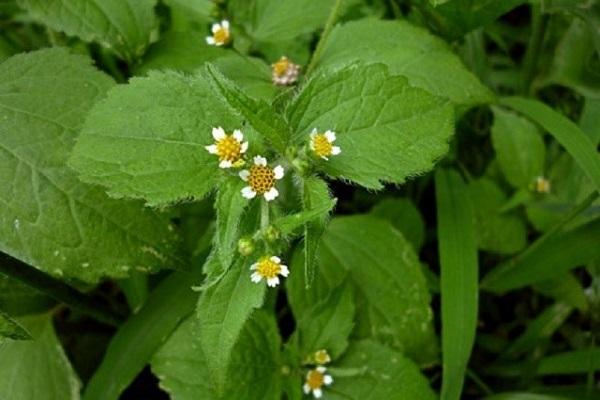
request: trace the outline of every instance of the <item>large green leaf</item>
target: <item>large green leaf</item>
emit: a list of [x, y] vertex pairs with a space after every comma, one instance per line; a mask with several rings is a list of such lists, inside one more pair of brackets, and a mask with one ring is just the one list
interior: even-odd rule
[[66, 163], [86, 112], [98, 101], [113, 84], [109, 78], [90, 66], [90, 61], [61, 49], [50, 49], [13, 57], [0, 65], [0, 129], [0, 181], [5, 182], [0, 187], [0, 250], [40, 269], [58, 276], [72, 277], [91, 282], [97, 281], [101, 276], [126, 277], [129, 269], [151, 270], [160, 267], [181, 265], [176, 255], [176, 235], [166, 215], [144, 208], [140, 203], [110, 200], [99, 188], [81, 183]]
[[[219, 395], [215, 386], [211, 384], [211, 376], [208, 368], [209, 356], [203, 349], [198, 333], [199, 325], [204, 322], [191, 317], [184, 321], [152, 359], [152, 370], [160, 378], [160, 386], [171, 395], [171, 399], [184, 400], [213, 400], [222, 399], [267, 400], [279, 400], [281, 396], [280, 349], [281, 342], [275, 320], [264, 312], [256, 312], [251, 319], [247, 321], [232, 352], [231, 366], [228, 371], [223, 396]], [[218, 352], [220, 349], [214, 348], [210, 352]]]
[[[288, 298], [296, 319], [302, 319], [313, 305], [326, 298], [333, 289], [347, 279], [355, 289], [356, 311], [356, 326], [353, 336], [364, 338], [374, 338], [389, 344], [413, 358], [425, 363], [432, 362], [436, 355], [437, 347], [432, 325], [432, 314], [429, 304], [430, 298], [418, 259], [411, 245], [390, 223], [374, 217], [364, 216], [334, 218], [324, 233], [318, 253], [319, 267], [312, 286], [306, 290], [304, 275], [292, 273], [288, 279], [287, 289]], [[304, 259], [298, 256], [293, 259], [291, 270], [296, 272]]]
[[220, 184], [215, 204], [216, 216], [216, 229], [215, 242], [221, 264], [224, 269], [228, 269], [232, 262], [236, 254], [237, 244], [240, 234], [240, 221], [249, 203], [247, 199], [240, 195], [241, 189], [248, 184], [237, 177], [231, 177]]
[[527, 189], [534, 183], [536, 177], [543, 175], [543, 171], [545, 159], [545, 146], [542, 138], [535, 124], [526, 119], [511, 112], [494, 107], [494, 123], [492, 127], [492, 141], [500, 167], [507, 181], [516, 188]]
[[425, 240], [425, 222], [419, 210], [409, 198], [388, 198], [377, 203], [371, 210], [371, 215], [390, 221], [398, 231], [400, 231], [407, 240], [413, 244], [415, 250], [419, 252]]
[[[211, 128], [220, 126], [230, 133], [235, 129], [242, 128], [242, 120], [212, 90], [203, 74], [191, 77], [169, 72], [163, 73], [151, 72], [147, 78], [134, 78], [126, 85], [119, 86], [110, 91], [107, 98], [93, 108], [86, 121], [70, 162], [73, 167], [79, 171], [83, 180], [107, 186], [112, 196], [142, 198], [149, 204], [158, 205], [187, 199], [202, 198], [212, 189], [221, 173], [218, 167], [218, 157], [208, 153], [204, 147], [212, 143]], [[251, 139], [252, 133], [247, 129], [243, 129], [246, 139]]]
[[380, 64], [366, 65], [356, 64], [332, 73], [323, 73], [310, 80], [290, 105], [287, 111], [289, 121], [295, 133], [292, 139], [295, 144], [304, 144], [308, 142], [311, 130], [316, 127], [321, 132], [330, 129], [337, 132], [337, 145], [341, 146], [341, 154], [319, 162], [319, 168], [331, 176], [350, 180], [369, 188], [382, 189], [382, 182], [402, 183], [409, 177], [429, 171], [437, 160], [447, 152], [449, 140], [453, 133], [453, 110], [450, 103], [421, 89], [411, 87], [404, 77], [390, 75], [386, 66]]
[[68, 35], [78, 37], [85, 41], [98, 43], [107, 48], [112, 49], [118, 56], [130, 61], [142, 55], [151, 38], [152, 32], [158, 25], [154, 10], [156, 0], [18, 0], [19, 5], [27, 10], [38, 20], [55, 30], [64, 32]]
[[378, 21], [367, 19], [339, 25], [333, 30], [326, 43], [319, 62], [320, 66], [328, 68], [343, 65], [353, 61], [376, 62], [387, 64], [392, 74], [405, 75], [411, 85], [425, 89], [434, 94], [449, 98], [453, 103], [464, 106], [490, 102], [494, 100], [491, 91], [481, 84], [475, 76], [466, 68], [458, 57], [443, 40], [431, 34], [427, 30], [413, 25], [405, 21]]
[[231, 361], [234, 347], [245, 323], [255, 309], [262, 305], [267, 287], [265, 282], [255, 283], [251, 281], [249, 266], [240, 260], [231, 268], [218, 283], [205, 290], [200, 297], [197, 307], [197, 317], [199, 321], [198, 333], [201, 346], [206, 356], [206, 361], [216, 392], [222, 394], [226, 386], [226, 374]]
[[454, 171], [437, 170], [435, 179], [438, 222], [438, 235], [441, 271], [442, 348], [443, 360], [443, 382], [441, 396], [442, 400], [460, 400], [467, 366], [475, 339], [478, 307], [478, 260], [473, 212], [473, 207], [466, 189], [466, 185], [460, 175]]
[[78, 400], [81, 385], [55, 333], [50, 314], [20, 319], [20, 321], [32, 336], [34, 340], [20, 341], [9, 341], [0, 345], [0, 393], [3, 398], [13, 400], [30, 400], [34, 399], [55, 400]]
[[[433, 400], [437, 398], [429, 386], [428, 380], [421, 374], [418, 368], [412, 361], [401, 354], [387, 347], [370, 340], [353, 342], [342, 359], [337, 363], [333, 364], [330, 372], [334, 380], [332, 386], [324, 388], [324, 398], [334, 400], [378, 400], [382, 399], [389, 400]], [[355, 371], [354, 374], [346, 374], [337, 376], [335, 372], [337, 368], [341, 370]]]

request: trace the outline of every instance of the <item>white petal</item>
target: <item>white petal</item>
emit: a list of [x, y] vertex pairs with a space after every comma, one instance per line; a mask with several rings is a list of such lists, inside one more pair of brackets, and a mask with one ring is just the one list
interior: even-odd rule
[[271, 287], [276, 287], [280, 282], [279, 278], [277, 277], [272, 277], [274, 278], [269, 278], [267, 281], [267, 285]]
[[250, 172], [247, 170], [241, 170], [238, 174], [241, 179], [245, 181], [248, 181], [249, 175], [250, 177]]
[[279, 264], [281, 263], [281, 259], [279, 257], [275, 256], [271, 256], [270, 259], [272, 261], [275, 263]]
[[313, 138], [317, 135], [318, 131], [317, 132], [317, 128], [313, 128], [313, 129], [310, 134], [310, 137]]
[[267, 161], [266, 158], [258, 155], [254, 157], [254, 164], [256, 165], [265, 166], [267, 165]]
[[223, 28], [228, 29], [229, 29], [230, 25], [229, 21], [227, 20], [222, 20], [221, 25]]
[[210, 45], [215, 45], [215, 41], [214, 37], [210, 36], [207, 36], [206, 39], [206, 43]]
[[273, 169], [274, 174], [274, 178], [278, 180], [283, 178], [284, 174], [284, 169], [280, 164]]
[[244, 187], [241, 191], [241, 193], [244, 198], [251, 199], [255, 197], [256, 195], [256, 193], [251, 187], [247, 186], [248, 187]]
[[211, 154], [217, 154], [217, 147], [214, 143], [213, 145], [205, 146], [205, 149]]
[[278, 190], [275, 188], [271, 188], [270, 190], [264, 193], [264, 197], [267, 201], [271, 201], [275, 199], [279, 194]]
[[241, 131], [239, 130], [234, 130], [233, 135], [234, 139], [241, 143], [243, 140], [243, 135]]
[[282, 276], [287, 277], [289, 274], [289, 270], [287, 266], [285, 265], [280, 265], [281, 270], [280, 273]]
[[216, 128], [212, 128], [212, 135], [214, 139], [218, 141], [224, 139], [226, 136], [224, 129], [222, 127], [218, 127]]
[[246, 152], [249, 146], [249, 143], [247, 142], [243, 142], [241, 145], [240, 153], [242, 153], [242, 154]]
[[322, 397], [322, 390], [320, 389], [314, 389], [313, 392], [313, 396], [318, 399]]
[[333, 379], [331, 375], [324, 375], [323, 380], [324, 384], [327, 385], [331, 385], [333, 383]]
[[315, 369], [322, 374], [326, 372], [326, 367], [320, 366]]
[[258, 267], [258, 263], [255, 263], [250, 266], [250, 270], [256, 270]]
[[223, 160], [219, 163], [219, 167], [222, 168], [227, 169], [232, 167], [232, 162], [228, 160]]
[[251, 274], [251, 281], [257, 283], [261, 281], [262, 280], [262, 276], [257, 272], [253, 272], [255, 273]]
[[327, 161], [330, 159], [326, 156], [321, 156], [321, 158]]
[[338, 146], [332, 146], [331, 153], [333, 155], [337, 155], [341, 153], [341, 148]]
[[311, 138], [310, 143], [309, 141], [309, 146], [312, 151], [315, 151], [315, 143], [314, 138]]
[[305, 394], [309, 394], [311, 390], [310, 386], [306, 383], [303, 386], [303, 390]]
[[324, 133], [324, 134], [327, 139], [330, 143], [334, 142], [336, 139], [336, 133], [330, 130], [329, 130]]

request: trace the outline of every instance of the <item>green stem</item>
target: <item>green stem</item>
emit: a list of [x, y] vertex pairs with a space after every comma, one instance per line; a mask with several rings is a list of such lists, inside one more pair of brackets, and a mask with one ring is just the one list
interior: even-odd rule
[[268, 203], [265, 199], [261, 199], [261, 212], [260, 227], [263, 232], [267, 227], [268, 227], [270, 222], [269, 217], [269, 207]]
[[466, 375], [478, 386], [482, 389], [486, 396], [490, 396], [494, 394], [493, 390], [475, 373], [470, 369], [466, 369]]
[[322, 34], [317, 45], [310, 62], [308, 67], [306, 71], [306, 76], [309, 76], [310, 74], [316, 66], [316, 64], [320, 57], [323, 50], [324, 44], [331, 32], [336, 21], [342, 4], [342, 0], [336, 0], [336, 2], [333, 6], [330, 13]]
[[541, 4], [534, 4], [532, 7], [532, 32], [524, 59], [523, 70], [524, 73], [523, 92], [528, 94], [531, 90], [533, 81], [534, 80], [543, 43], [547, 26], [549, 21], [549, 16], [541, 11]]
[[122, 319], [104, 304], [89, 296], [78, 291], [65, 283], [50, 276], [6, 254], [0, 252], [0, 273], [20, 281], [46, 294], [60, 302], [64, 303], [70, 307], [92, 317], [98, 321], [113, 326], [119, 326]]

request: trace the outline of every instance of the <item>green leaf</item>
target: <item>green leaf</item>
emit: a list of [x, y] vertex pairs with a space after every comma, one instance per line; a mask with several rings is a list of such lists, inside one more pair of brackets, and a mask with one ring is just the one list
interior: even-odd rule
[[571, 155], [577, 162], [593, 183], [597, 191], [600, 191], [600, 157], [589, 137], [584, 134], [578, 126], [568, 119], [555, 111], [545, 104], [538, 101], [519, 97], [507, 97], [500, 100], [501, 104], [511, 108], [523, 114], [546, 129]]
[[28, 340], [32, 338], [27, 331], [17, 322], [11, 318], [0, 309], [0, 345], [5, 338], [16, 340]]
[[485, 400], [569, 400], [565, 397], [559, 397], [551, 395], [528, 393], [511, 392], [509, 393], [504, 393], [498, 394], [491, 396], [486, 397]]
[[4, 398], [12, 400], [30, 400], [34, 399], [55, 400], [78, 400], [81, 384], [66, 355], [55, 333], [50, 315], [33, 316], [19, 320], [31, 335], [34, 340], [22, 341], [11, 341], [3, 343], [0, 347], [0, 392]]
[[[151, 364], [153, 372], [160, 378], [160, 387], [170, 394], [171, 398], [179, 400], [206, 400], [229, 399], [260, 400], [281, 400], [280, 348], [281, 342], [275, 320], [266, 313], [258, 311], [246, 323], [232, 352], [231, 366], [228, 371], [224, 395], [219, 396], [214, 386], [210, 384], [211, 376], [208, 368], [209, 356], [203, 349], [198, 332], [201, 321], [191, 317], [182, 323], [153, 358]], [[219, 350], [212, 348], [212, 353]]]
[[56, 301], [37, 290], [17, 280], [4, 275], [0, 273], [0, 310], [4, 311], [10, 315], [17, 317], [23, 315], [41, 313], [49, 309], [56, 304]]
[[354, 314], [355, 310], [351, 285], [343, 284], [332, 292], [329, 296], [306, 311], [297, 322], [297, 330], [299, 349], [303, 358], [309, 356], [320, 350], [326, 350], [334, 360], [341, 356], [348, 346], [348, 339], [354, 325]]
[[501, 208], [507, 201], [506, 196], [493, 180], [486, 178], [482, 178], [470, 182], [466, 189], [474, 206], [474, 212], [476, 227], [476, 233], [479, 248], [487, 251], [504, 254], [511, 254], [519, 251], [527, 244], [526, 235], [526, 228], [524, 223], [518, 216], [508, 213], [500, 213]]
[[435, 176], [438, 223], [438, 235], [441, 271], [442, 350], [443, 358], [443, 382], [441, 396], [442, 400], [458, 400], [461, 396], [467, 364], [474, 344], [477, 321], [478, 305], [478, 258], [475, 231], [473, 220], [473, 206], [468, 196], [466, 184], [457, 172], [438, 169]]
[[500, 108], [494, 107], [494, 122], [491, 137], [500, 168], [508, 182], [516, 188], [529, 189], [536, 177], [544, 175], [543, 173], [545, 158], [545, 145], [536, 125], [512, 112], [506, 111]]
[[86, 387], [84, 400], [117, 400], [123, 392], [143, 369], [153, 355], [162, 344], [164, 340], [178, 325], [184, 318], [193, 313], [198, 296], [196, 292], [192, 291], [191, 287], [198, 284], [201, 278], [201, 268], [196, 268], [193, 273], [181, 272], [175, 272], [163, 280], [151, 293], [141, 309], [123, 324], [112, 338], [100, 365]]
[[312, 32], [323, 26], [330, 12], [335, 0], [323, 0], [316, 2], [312, 0], [256, 0], [252, 1], [242, 0], [233, 0], [228, 3], [229, 9], [235, 20], [243, 23], [246, 31], [251, 38], [259, 42], [284, 42]]
[[[424, 363], [432, 362], [436, 358], [437, 347], [432, 325], [432, 313], [429, 305], [430, 297], [419, 261], [411, 245], [389, 222], [369, 216], [335, 217], [323, 235], [318, 253], [319, 267], [312, 286], [307, 290], [304, 276], [292, 272], [287, 280], [288, 299], [296, 319], [301, 319], [313, 305], [326, 298], [333, 289], [347, 279], [354, 288], [356, 308], [356, 327], [352, 336], [363, 338], [373, 338], [386, 343], [407, 355]], [[297, 271], [303, 257], [293, 257], [291, 271]]]
[[408, 178], [431, 170], [437, 160], [447, 152], [449, 140], [453, 133], [453, 108], [447, 101], [431, 95], [423, 90], [409, 86], [406, 78], [389, 75], [388, 68], [381, 64], [365, 65], [356, 64], [332, 73], [321, 74], [309, 81], [287, 109], [288, 119], [295, 133], [293, 140], [297, 145], [307, 143], [312, 129], [317, 128], [321, 132], [330, 129], [337, 133], [336, 145], [341, 146], [342, 154], [318, 162], [319, 168], [331, 176], [351, 180], [368, 188], [379, 189], [383, 187], [382, 182], [402, 183]]
[[390, 221], [397, 230], [402, 233], [405, 238], [413, 245], [414, 249], [418, 252], [421, 248], [425, 240], [425, 223], [419, 210], [409, 198], [388, 198], [377, 203], [372, 209], [370, 213], [372, 215]]
[[[320, 217], [305, 224], [304, 233], [304, 269], [305, 283], [306, 287], [312, 285], [318, 263], [317, 257], [317, 253], [321, 240], [320, 240], [329, 219], [329, 215], [322, 214]], [[316, 176], [306, 177], [303, 183], [303, 207], [306, 209], [318, 209], [331, 202], [331, 196], [327, 183]]]
[[443, 40], [429, 33], [426, 29], [415, 26], [405, 21], [376, 21], [369, 18], [336, 26], [326, 42], [318, 65], [328, 68], [338, 67], [358, 60], [370, 63], [376, 62], [387, 64], [392, 75], [405, 75], [411, 85], [425, 89], [435, 95], [448, 98], [454, 103], [465, 107], [493, 101], [493, 95], [464, 65], [460, 59]]
[[572, 273], [566, 272], [556, 276], [556, 277], [536, 283], [534, 286], [535, 291], [558, 301], [569, 305], [577, 309], [583, 313], [587, 313], [589, 306], [587, 296], [581, 281]]
[[[70, 162], [84, 181], [107, 186], [110, 196], [142, 198], [150, 205], [162, 205], [178, 201], [202, 198], [214, 187], [221, 172], [218, 167], [218, 157], [207, 152], [205, 146], [213, 143], [212, 128], [221, 126], [229, 133], [242, 127], [242, 120], [212, 90], [206, 78], [202, 75], [191, 77], [169, 72], [165, 73], [151, 72], [147, 78], [133, 78], [128, 85], [121, 85], [110, 91], [107, 98], [95, 106], [88, 116]], [[245, 139], [251, 139], [252, 133], [244, 130]]]
[[600, 370], [600, 348], [595, 347], [586, 349], [566, 352], [555, 354], [545, 357], [540, 360], [536, 371], [538, 375], [558, 375], [585, 374], [591, 371], [596, 371]]
[[96, 282], [103, 276], [126, 277], [129, 269], [155, 270], [160, 267], [178, 267], [182, 261], [177, 257], [178, 239], [167, 215], [144, 208], [141, 203], [110, 200], [99, 188], [81, 183], [66, 163], [85, 114], [104, 94], [114, 84], [108, 77], [90, 66], [90, 59], [70, 54], [62, 49], [49, 49], [16, 56], [0, 64], [0, 120], [4, 121], [0, 126], [0, 181], [8, 183], [0, 186], [0, 250], [31, 265], [60, 277], [73, 278], [88, 282]]
[[251, 272], [245, 262], [242, 260], [234, 265], [223, 277], [218, 283], [205, 290], [200, 297], [197, 307], [197, 317], [200, 322], [198, 330], [200, 344], [206, 356], [207, 367], [210, 372], [211, 379], [215, 386], [217, 393], [222, 394], [225, 389], [227, 371], [232, 359], [232, 352], [245, 323], [255, 309], [263, 304], [266, 288], [266, 282], [253, 283], [250, 278]]
[[484, 278], [480, 284], [483, 289], [495, 292], [505, 292], [543, 281], [557, 276], [575, 267], [600, 258], [600, 246], [598, 246], [598, 236], [600, 232], [600, 217], [592, 221], [574, 229], [552, 237], [524, 254], [502, 264], [490, 271]]
[[272, 225], [284, 236], [290, 236], [301, 227], [310, 224], [316, 220], [326, 220], [338, 200], [336, 199], [323, 198], [322, 202], [314, 206], [314, 208], [308, 209], [295, 213], [283, 216], [275, 220]]
[[212, 18], [212, 14], [216, 11], [216, 3], [212, 0], [163, 0], [172, 9], [182, 13], [190, 18], [190, 20], [203, 22], [208, 21]]
[[18, 4], [25, 9], [36, 19], [55, 30], [63, 32], [70, 36], [76, 36], [85, 41], [98, 43], [107, 48], [112, 50], [120, 57], [128, 61], [132, 61], [142, 55], [151, 38], [151, 34], [158, 24], [154, 11], [156, 0], [18, 0]]
[[[435, 400], [436, 396], [429, 386], [428, 380], [421, 374], [418, 368], [412, 361], [401, 354], [387, 347], [373, 341], [367, 340], [352, 343], [342, 359], [328, 371], [332, 376], [334, 381], [330, 388], [324, 387], [324, 398], [335, 400], [377, 400], [381, 399], [392, 400]], [[336, 370], [357, 371], [353, 374], [336, 375]]]
[[240, 221], [249, 203], [249, 201], [240, 194], [242, 188], [248, 184], [237, 177], [233, 177], [226, 180], [219, 185], [219, 190], [215, 201], [217, 231], [215, 236], [216, 246], [221, 264], [224, 269], [228, 269], [231, 264], [236, 253], [237, 244], [240, 234]]

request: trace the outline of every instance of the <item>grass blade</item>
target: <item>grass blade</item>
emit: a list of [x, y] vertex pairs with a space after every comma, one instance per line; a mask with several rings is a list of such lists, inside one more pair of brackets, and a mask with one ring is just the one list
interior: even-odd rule
[[438, 228], [441, 274], [442, 343], [443, 349], [443, 379], [441, 400], [458, 400], [461, 395], [467, 363], [473, 346], [476, 328], [478, 300], [478, 259], [473, 220], [473, 210], [470, 199], [467, 195], [465, 183], [457, 172], [438, 170], [435, 177], [438, 219]]

